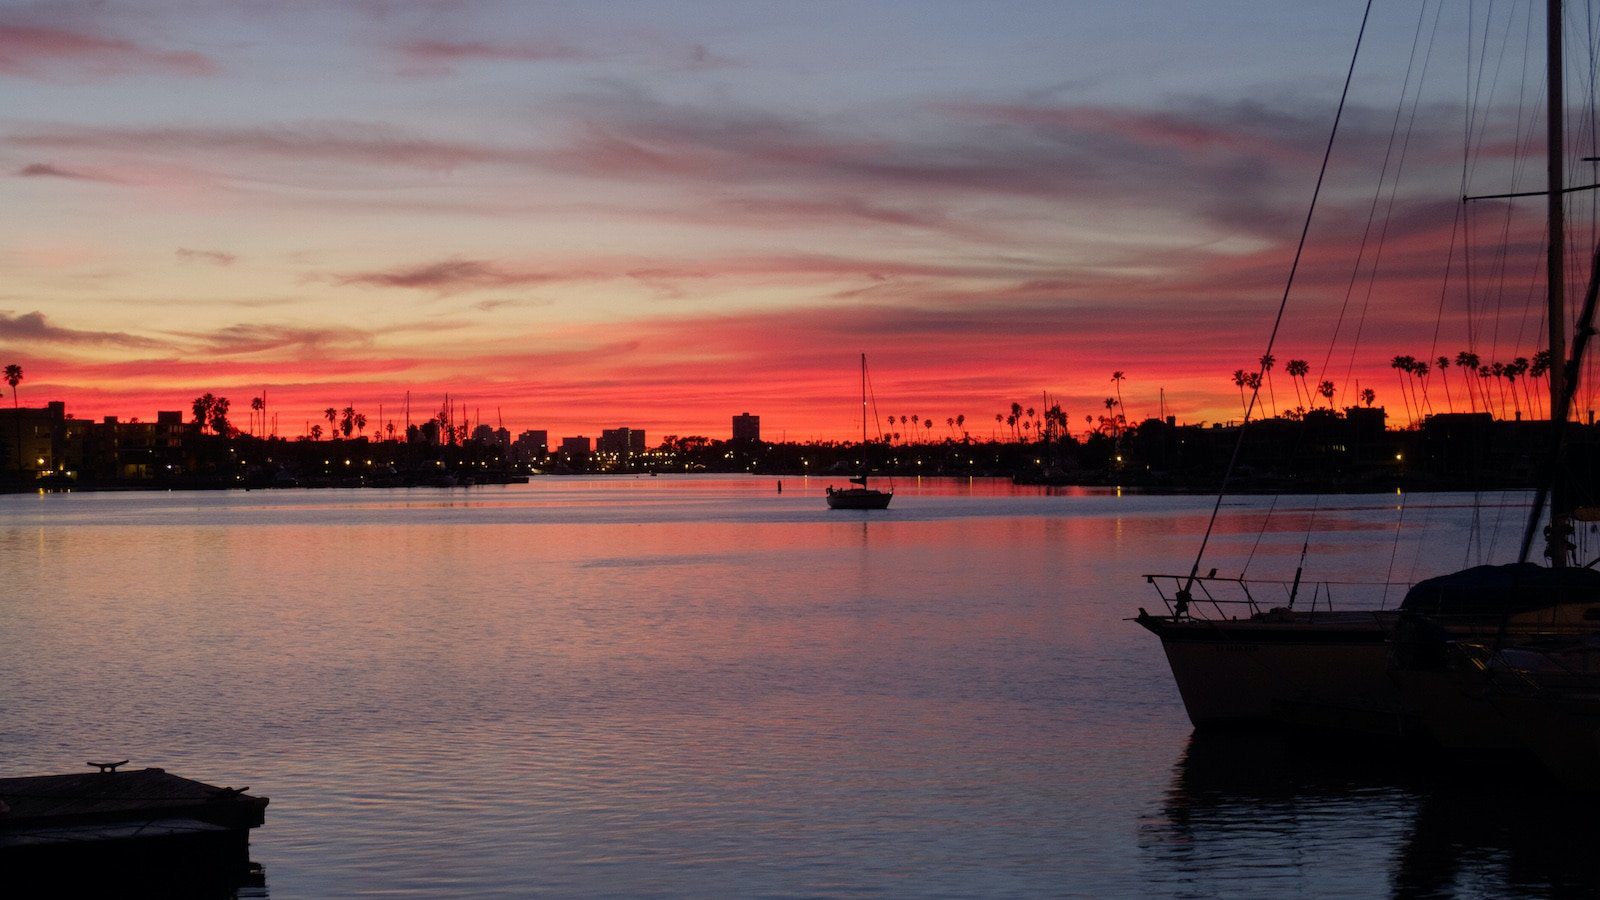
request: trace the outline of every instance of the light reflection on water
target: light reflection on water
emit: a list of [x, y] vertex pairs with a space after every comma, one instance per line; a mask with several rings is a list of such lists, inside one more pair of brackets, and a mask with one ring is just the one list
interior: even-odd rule
[[[577, 893], [760, 894], [1163, 894], [1402, 893], [1433, 882], [1484, 895], [1594, 885], [1572, 868], [1527, 866], [1514, 829], [1440, 830], [1427, 823], [1492, 819], [1507, 798], [1487, 795], [1476, 819], [1441, 786], [1384, 763], [1328, 788], [1299, 752], [1194, 743], [1156, 642], [1123, 618], [1157, 601], [1138, 575], [1187, 568], [1211, 498], [1119, 495], [1113, 490], [1014, 488], [1004, 482], [901, 479], [888, 514], [828, 512], [815, 479], [692, 478], [540, 479], [526, 486], [456, 490], [118, 494], [0, 497], [1, 752], [8, 774], [72, 770], [104, 753], [221, 784], [248, 785], [273, 799], [252, 851], [279, 896]], [[1471, 497], [1410, 497], [1398, 552], [1394, 496], [1283, 499], [1257, 547], [1264, 497], [1229, 500], [1210, 563], [1233, 573], [1254, 550], [1253, 574], [1287, 576], [1313, 524], [1311, 577], [1415, 578], [1460, 565]], [[1467, 863], [1442, 864], [1458, 844]]]

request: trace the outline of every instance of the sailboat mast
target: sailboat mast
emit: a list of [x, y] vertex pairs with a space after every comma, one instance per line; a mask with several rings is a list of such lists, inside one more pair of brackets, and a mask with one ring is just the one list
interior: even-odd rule
[[[1566, 366], [1564, 259], [1564, 117], [1563, 0], [1547, 0], [1547, 204], [1548, 220], [1547, 279], [1549, 378], [1552, 413], [1556, 410], [1563, 392]], [[1566, 562], [1566, 539], [1572, 507], [1570, 493], [1565, 487], [1561, 473], [1555, 471], [1550, 489], [1550, 527], [1547, 537], [1547, 552], [1553, 566], [1564, 566]]]
[[867, 460], [866, 453], [867, 429], [866, 368], [865, 355], [863, 351], [860, 358], [861, 404], [862, 436], [860, 449], [861, 461], [861, 474], [864, 487], [867, 474]]

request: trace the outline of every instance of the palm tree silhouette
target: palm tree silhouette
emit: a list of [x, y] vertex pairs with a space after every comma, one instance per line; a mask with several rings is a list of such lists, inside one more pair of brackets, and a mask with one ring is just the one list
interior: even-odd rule
[[1427, 361], [1413, 360], [1411, 364], [1411, 371], [1420, 387], [1421, 393], [1418, 402], [1418, 411], [1424, 415], [1430, 415], [1433, 411], [1431, 403], [1431, 398], [1428, 393], [1428, 377], [1432, 368]]
[[327, 420], [329, 424], [329, 429], [330, 439], [336, 434], [335, 427], [336, 420], [339, 412], [333, 407], [328, 407], [323, 411], [323, 415]]
[[320, 441], [323, 431], [322, 425], [318, 424], [312, 426], [310, 431], [313, 441]]
[[1518, 395], [1516, 382], [1521, 370], [1521, 364], [1528, 362], [1523, 358], [1516, 358], [1511, 362], [1504, 365], [1501, 372], [1502, 377], [1506, 380], [1513, 404], [1515, 418], [1521, 420], [1521, 400]]
[[[1529, 379], [1536, 382], [1540, 379], [1547, 377], [1550, 369], [1551, 355], [1549, 349], [1539, 351], [1534, 355], [1529, 372]], [[1543, 395], [1546, 391], [1542, 388], [1533, 392], [1534, 398], [1539, 401], [1537, 416], [1544, 418], [1543, 403]]]
[[250, 406], [252, 411], [250, 426], [251, 433], [255, 435], [255, 430], [256, 416], [262, 413], [264, 409], [265, 403], [262, 397], [252, 397]]
[[1524, 400], [1526, 408], [1531, 412], [1533, 405], [1532, 395], [1529, 391], [1529, 379], [1524, 378], [1531, 368], [1530, 360], [1526, 357], [1518, 356], [1508, 366], [1508, 371], [1515, 370], [1515, 379], [1521, 379]]
[[1330, 411], [1334, 408], [1333, 402], [1333, 398], [1335, 391], [1335, 384], [1330, 380], [1324, 380], [1319, 383], [1318, 391], [1328, 402]]
[[1477, 412], [1478, 402], [1477, 392], [1474, 388], [1473, 383], [1477, 378], [1478, 370], [1481, 361], [1478, 355], [1469, 351], [1464, 350], [1457, 353], [1454, 361], [1456, 366], [1462, 370], [1469, 379], [1467, 387], [1469, 395], [1469, 404], [1472, 412]]
[[1126, 411], [1122, 399], [1120, 384], [1125, 378], [1124, 371], [1117, 370], [1112, 373], [1111, 380], [1115, 387], [1118, 406], [1125, 421], [1126, 418]]
[[1264, 354], [1259, 359], [1262, 371], [1265, 375], [1267, 384], [1269, 391], [1269, 400], [1272, 410], [1271, 416], [1276, 417], [1275, 392], [1272, 385], [1271, 372], [1275, 365], [1276, 359], [1272, 354]]
[[1232, 380], [1238, 390], [1241, 404], [1241, 410], [1245, 411], [1244, 387], [1246, 380], [1246, 373], [1242, 368], [1234, 370], [1232, 374]]
[[1454, 414], [1453, 401], [1453, 397], [1451, 393], [1448, 380], [1447, 371], [1451, 364], [1450, 358], [1445, 355], [1440, 355], [1435, 359], [1435, 363], [1441, 376], [1447, 395], [1447, 405], [1450, 412]]
[[11, 389], [13, 399], [16, 452], [16, 458], [19, 483], [23, 478], [21, 439], [21, 424], [19, 398], [17, 388], [24, 377], [23, 368], [18, 364], [8, 364], [4, 367], [3, 374], [4, 381]]
[[1367, 408], [1371, 408], [1375, 402], [1376, 396], [1375, 391], [1369, 387], [1361, 391], [1360, 398]]
[[[1310, 392], [1305, 383], [1305, 379], [1309, 373], [1309, 363], [1302, 359], [1291, 359], [1286, 366], [1286, 370], [1295, 384], [1297, 393], [1297, 402], [1300, 408], [1310, 405]], [[1302, 400], [1302, 388], [1305, 388], [1304, 395]]]
[[1399, 355], [1395, 355], [1390, 362], [1391, 368], [1395, 369], [1400, 379], [1403, 400], [1406, 408], [1408, 421], [1414, 423], [1417, 417], [1412, 412], [1412, 405], [1410, 397], [1407, 393], [1407, 377], [1411, 372], [1411, 364], [1415, 358]]

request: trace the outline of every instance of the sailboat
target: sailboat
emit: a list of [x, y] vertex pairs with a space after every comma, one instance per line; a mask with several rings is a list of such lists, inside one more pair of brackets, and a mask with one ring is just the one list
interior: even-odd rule
[[[1265, 609], [1244, 579], [1199, 574], [1200, 554], [1186, 575], [1148, 576], [1167, 608], [1163, 614], [1140, 609], [1135, 621], [1160, 639], [1189, 717], [1196, 727], [1243, 721], [1265, 721], [1395, 735], [1416, 734], [1421, 728], [1422, 704], [1458, 700], [1457, 683], [1399, 689], [1406, 677], [1395, 667], [1393, 638], [1400, 621], [1425, 617], [1430, 633], [1450, 642], [1515, 642], [1555, 631], [1593, 631], [1600, 623], [1600, 572], [1573, 565], [1570, 535], [1577, 505], [1553, 465], [1540, 488], [1524, 537], [1519, 563], [1501, 566], [1480, 566], [1419, 582], [1410, 588], [1399, 610], [1317, 610], [1314, 590], [1310, 609], [1295, 606], [1304, 566], [1297, 568], [1286, 606]], [[1548, 0], [1547, 177], [1548, 244], [1546, 258], [1548, 348], [1551, 359], [1566, 363], [1550, 367], [1551, 417], [1558, 431], [1566, 425], [1579, 359], [1566, 360], [1563, 193], [1569, 191], [1563, 175], [1562, 3]], [[1527, 560], [1548, 497], [1549, 524], [1545, 531], [1545, 566]], [[1575, 350], [1587, 340], [1600, 264], [1598, 255]], [[1459, 718], [1459, 714], [1431, 709], [1442, 722]]]
[[893, 497], [893, 492], [874, 489], [868, 486], [867, 433], [867, 394], [866, 355], [861, 353], [861, 417], [862, 429], [860, 465], [859, 475], [849, 478], [854, 487], [840, 489], [830, 486], [826, 489], [826, 501], [830, 509], [869, 510], [886, 509]]

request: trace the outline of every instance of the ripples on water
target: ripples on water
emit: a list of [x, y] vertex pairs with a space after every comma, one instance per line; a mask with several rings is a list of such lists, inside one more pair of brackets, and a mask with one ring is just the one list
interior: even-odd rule
[[[271, 796], [266, 825], [252, 839], [274, 896], [583, 893], [839, 895], [1110, 894], [1196, 895], [1593, 893], [1593, 827], [1565, 814], [1572, 804], [1542, 785], [1440, 770], [1437, 762], [1263, 740], [1194, 741], [1156, 641], [1122, 618], [1158, 602], [1138, 575], [1186, 569], [1211, 500], [1020, 488], [997, 482], [902, 481], [889, 514], [827, 512], [816, 479], [703, 478], [543, 479], [526, 486], [456, 490], [113, 494], [0, 497], [1, 750], [7, 774], [72, 770], [103, 753]], [[1280, 500], [1271, 529], [1256, 543], [1265, 497], [1228, 503], [1213, 564], [1287, 575], [1311, 526], [1316, 577], [1392, 571], [1400, 581], [1459, 566], [1471, 497], [1410, 498], [1396, 550], [1397, 496]]]

